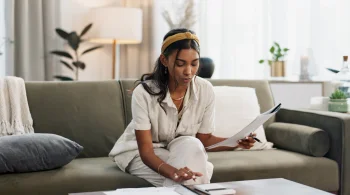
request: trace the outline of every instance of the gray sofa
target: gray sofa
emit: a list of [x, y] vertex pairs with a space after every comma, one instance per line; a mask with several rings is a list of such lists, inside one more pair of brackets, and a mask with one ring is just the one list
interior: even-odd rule
[[[122, 80], [118, 81], [84, 82], [27, 82], [26, 87], [28, 100], [34, 123], [35, 133], [52, 133], [60, 135], [75, 141], [85, 148], [78, 158], [62, 168], [48, 171], [0, 175], [0, 194], [66, 194], [75, 192], [98, 191], [112, 190], [118, 188], [151, 186], [148, 182], [120, 171], [108, 155], [115, 142], [131, 119], [130, 104], [131, 96], [129, 90], [133, 88], [134, 80]], [[309, 126], [327, 132], [330, 140], [330, 148], [324, 157], [315, 157], [296, 152], [281, 149], [261, 151], [234, 151], [209, 153], [209, 160], [215, 165], [212, 182], [218, 182], [270, 178], [284, 178], [330, 192], [337, 192], [343, 195], [350, 195], [350, 169], [350, 115], [327, 112], [319, 112], [304, 110], [293, 110], [281, 109], [276, 116], [264, 124], [268, 140], [273, 137], [276, 127], [270, 128], [277, 123], [286, 126], [298, 124], [307, 130]], [[267, 81], [225, 80], [208, 80], [215, 85], [243, 86], [256, 88], [258, 98], [262, 112], [267, 110], [275, 104]]]

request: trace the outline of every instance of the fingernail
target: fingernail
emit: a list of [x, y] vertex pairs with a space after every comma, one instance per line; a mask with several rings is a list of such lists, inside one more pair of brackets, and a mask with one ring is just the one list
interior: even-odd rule
[[242, 140], [237, 141], [240, 143], [241, 141]]
[[191, 177], [194, 179], [197, 177], [193, 176]]
[[247, 139], [248, 139], [248, 137], [244, 138]]
[[189, 175], [185, 174], [183, 175], [186, 177]]
[[178, 178], [177, 174], [175, 174], [174, 177], [177, 178]]

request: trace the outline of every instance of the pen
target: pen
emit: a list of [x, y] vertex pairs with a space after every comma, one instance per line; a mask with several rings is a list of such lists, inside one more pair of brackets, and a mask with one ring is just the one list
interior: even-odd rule
[[[192, 189], [189, 187], [183, 184], [180, 185], [187, 189], [191, 191], [196, 194], [200, 194], [198, 192], [193, 189]], [[204, 193], [207, 194], [209, 195], [209, 193]]]
[[252, 138], [260, 143], [262, 143], [258, 138], [254, 137]]
[[206, 191], [210, 192], [211, 191], [222, 190], [226, 190], [228, 188], [217, 188], [213, 189], [207, 189]]

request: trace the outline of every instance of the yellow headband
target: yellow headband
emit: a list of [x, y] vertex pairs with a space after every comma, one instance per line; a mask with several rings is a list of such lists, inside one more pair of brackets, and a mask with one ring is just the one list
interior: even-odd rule
[[177, 41], [187, 39], [195, 40], [198, 44], [199, 46], [199, 40], [197, 36], [196, 35], [189, 32], [184, 32], [186, 33], [178, 33], [169, 37], [164, 40], [162, 45], [161, 52], [163, 53], [166, 48], [171, 44]]

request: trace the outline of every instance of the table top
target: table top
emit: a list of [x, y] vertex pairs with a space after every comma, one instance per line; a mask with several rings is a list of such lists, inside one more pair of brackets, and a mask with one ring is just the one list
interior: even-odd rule
[[[228, 188], [232, 188], [236, 190], [236, 195], [278, 195], [296, 195], [294, 194], [303, 195], [331, 195], [333, 194], [301, 184], [288, 180], [280, 178], [273, 178], [275, 179], [270, 179], [252, 180], [240, 181], [228, 182], [218, 183]], [[85, 193], [73, 193], [69, 195], [105, 195], [105, 192], [89, 192]], [[191, 187], [193, 186], [188, 186]]]

